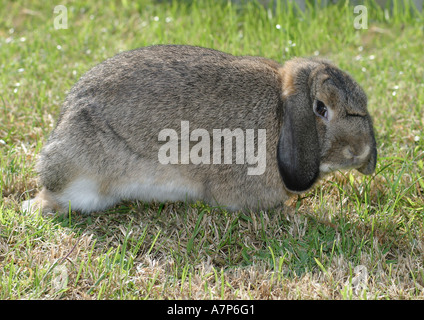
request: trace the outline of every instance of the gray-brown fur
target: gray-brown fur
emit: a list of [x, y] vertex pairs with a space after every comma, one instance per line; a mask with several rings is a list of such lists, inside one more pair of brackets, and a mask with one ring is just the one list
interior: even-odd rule
[[[368, 175], [375, 169], [376, 150], [371, 119], [367, 111], [365, 94], [352, 78], [327, 62], [319, 60], [295, 59], [282, 66], [271, 60], [259, 57], [237, 57], [214, 50], [190, 46], [162, 45], [142, 48], [118, 54], [91, 69], [73, 87], [64, 103], [57, 125], [42, 151], [38, 165], [40, 181], [44, 188], [36, 200], [46, 211], [58, 207], [65, 211], [69, 203], [64, 200], [65, 189], [76, 179], [86, 178], [94, 181], [104, 205], [74, 208], [86, 212], [103, 209], [135, 194], [139, 195], [136, 191], [123, 194], [127, 182], [142, 181], [147, 184], [151, 181], [153, 189], [162, 183], [197, 191], [193, 194], [187, 191], [187, 200], [202, 200], [213, 205], [218, 204], [232, 209], [266, 209], [280, 204], [285, 200], [288, 188], [298, 193], [309, 189], [321, 175], [320, 164], [329, 162], [340, 168], [352, 167], [352, 162], [341, 156], [346, 145], [350, 145], [353, 153], [360, 152], [364, 144], [369, 144], [372, 149], [369, 155], [355, 166]], [[263, 175], [247, 175], [247, 164], [162, 165], [158, 161], [158, 151], [163, 142], [158, 142], [158, 133], [165, 128], [179, 130], [182, 119], [190, 122], [190, 130], [203, 128], [212, 134], [212, 129], [266, 129], [266, 169]], [[330, 126], [313, 113], [313, 103], [317, 96], [331, 107], [336, 117]], [[164, 200], [162, 195], [157, 199], [150, 194], [143, 201]], [[72, 197], [78, 196], [73, 189]], [[142, 180], [148, 176], [150, 180]]]

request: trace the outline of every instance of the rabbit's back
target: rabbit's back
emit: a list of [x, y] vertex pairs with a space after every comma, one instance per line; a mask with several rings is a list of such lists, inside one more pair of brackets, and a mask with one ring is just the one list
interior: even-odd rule
[[[146, 148], [140, 144], [139, 136], [157, 141], [157, 131], [166, 128], [178, 128], [182, 120], [188, 121], [196, 127], [208, 130], [216, 128], [264, 128], [269, 118], [276, 115], [280, 97], [280, 86], [277, 69], [263, 62], [264, 59], [251, 57], [237, 57], [211, 49], [186, 46], [166, 46], [160, 45], [124, 52], [96, 66], [83, 76], [71, 91], [64, 104], [63, 113], [71, 115], [77, 110], [90, 104], [97, 114], [120, 134], [136, 149], [141, 152]], [[152, 141], [145, 141], [150, 147]]]

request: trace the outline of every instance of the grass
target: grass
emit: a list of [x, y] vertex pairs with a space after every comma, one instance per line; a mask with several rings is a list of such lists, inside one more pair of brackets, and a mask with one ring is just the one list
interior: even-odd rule
[[[399, 1], [394, 1], [393, 9], [381, 8], [372, 1], [365, 1], [368, 11], [368, 29], [355, 30], [353, 6], [344, 1], [322, 8], [309, 5], [303, 13], [292, 4], [276, 3], [268, 9], [255, 2], [238, 4], [216, 1], [180, 2], [116, 1], [88, 4], [82, 1], [62, 2], [68, 10], [68, 29], [54, 29], [54, 6], [41, 2], [20, 0], [3, 4], [0, 14], [0, 194], [0, 299], [420, 299], [424, 298], [424, 196], [424, 116], [424, 67], [422, 63], [424, 24], [423, 14], [405, 9]], [[379, 156], [376, 173], [370, 177], [353, 172], [338, 172], [324, 180], [312, 191], [288, 202], [286, 207], [268, 212], [231, 213], [199, 203], [124, 203], [106, 212], [84, 215], [75, 212], [63, 217], [44, 217], [25, 215], [20, 209], [20, 201], [34, 196], [38, 189], [34, 164], [38, 153], [53, 127], [66, 93], [82, 74], [101, 61], [120, 51], [157, 43], [182, 43], [210, 47], [231, 53], [266, 56], [282, 63], [293, 56], [318, 56], [328, 58], [353, 75], [368, 94], [370, 111], [374, 119]], [[368, 277], [360, 278], [357, 266], [366, 267]]]

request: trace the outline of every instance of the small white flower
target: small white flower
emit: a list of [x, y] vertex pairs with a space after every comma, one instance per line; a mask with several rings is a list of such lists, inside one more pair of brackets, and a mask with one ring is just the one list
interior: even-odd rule
[[393, 91], [392, 94], [392, 96], [396, 96], [396, 91]]
[[21, 37], [20, 40], [21, 42], [25, 42], [26, 40], [26, 38], [25, 37]]
[[19, 68], [17, 71], [20, 73], [24, 72], [25, 69], [23, 68]]
[[414, 139], [415, 142], [417, 142], [421, 139], [420, 138], [419, 136], [415, 136]]
[[314, 51], [314, 55], [317, 56], [321, 53], [318, 51]]
[[370, 60], [374, 60], [375, 58], [375, 56], [374, 55], [370, 55], [369, 58]]
[[159, 17], [157, 16], [156, 16], [152, 19], [155, 21], [159, 21]]
[[361, 70], [364, 72], [368, 71], [367, 70], [364, 66]]
[[166, 17], [165, 20], [166, 23], [168, 23], [172, 22], [172, 18], [170, 17]]
[[277, 24], [276, 27], [276, 29], [280, 30], [281, 29], [281, 25], [279, 24]]
[[57, 45], [57, 47], [55, 47], [59, 50], [62, 50], [62, 46], [61, 45]]
[[361, 45], [359, 48], [358, 46], [358, 51], [362, 52], [363, 51], [363, 47]]

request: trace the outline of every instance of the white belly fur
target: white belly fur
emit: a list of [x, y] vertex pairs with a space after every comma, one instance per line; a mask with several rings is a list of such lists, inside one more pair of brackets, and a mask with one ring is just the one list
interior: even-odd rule
[[84, 212], [101, 211], [125, 199], [132, 200], [139, 200], [148, 202], [153, 201], [183, 201], [195, 199], [199, 199], [202, 194], [202, 188], [196, 183], [181, 179], [164, 181], [163, 179], [158, 180], [151, 177], [142, 179], [142, 181], [119, 181], [113, 182], [109, 185], [107, 195], [100, 192], [100, 182], [93, 178], [80, 176], [68, 185], [62, 193], [57, 198], [58, 202], [64, 207], [68, 206], [70, 201], [72, 209]]

